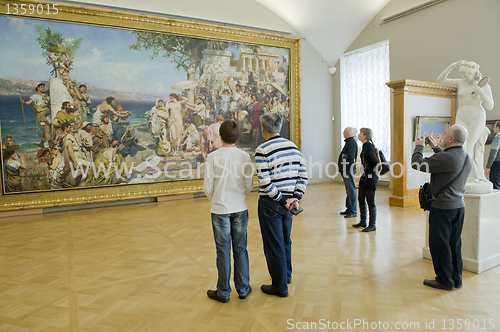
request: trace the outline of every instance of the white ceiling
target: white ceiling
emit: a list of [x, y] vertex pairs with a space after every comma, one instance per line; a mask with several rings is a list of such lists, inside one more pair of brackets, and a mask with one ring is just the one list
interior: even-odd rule
[[323, 57], [329, 64], [330, 66], [334, 66], [341, 56], [366, 26], [380, 11], [390, 0], [255, 0], [279, 16], [298, 31]]
[[[72, 3], [98, 5], [119, 9], [127, 8], [132, 10], [147, 11], [196, 19], [209, 20], [240, 25], [254, 26], [256, 20], [250, 16], [256, 14], [256, 2], [265, 7], [278, 16], [291, 26], [318, 51], [330, 66], [334, 66], [342, 55], [367, 25], [391, 0], [239, 0], [185, 0], [181, 1], [169, 0], [143, 0], [139, 2], [135, 0], [58, 0], [64, 3]], [[287, 28], [281, 29], [283, 25], [274, 18], [272, 14], [261, 11], [257, 21], [266, 22], [269, 29], [286, 32]], [[398, 0], [397, 5], [407, 6], [409, 3], [421, 2], [425, 0]], [[233, 18], [234, 22], [227, 22], [228, 16]], [[205, 4], [200, 6], [200, 1]]]

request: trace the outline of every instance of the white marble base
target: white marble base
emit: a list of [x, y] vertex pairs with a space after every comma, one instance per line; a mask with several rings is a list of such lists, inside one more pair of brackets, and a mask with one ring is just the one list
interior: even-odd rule
[[488, 181], [485, 181], [477, 180], [474, 182], [467, 182], [465, 189], [466, 190], [466, 194], [476, 195], [481, 194], [488, 194], [493, 192], [493, 186], [492, 182]]
[[[500, 190], [493, 190], [493, 193], [488, 194], [476, 195], [466, 194], [464, 199], [465, 201], [465, 216], [464, 225], [462, 233], [462, 253], [464, 269], [472, 272], [479, 273], [500, 265], [500, 234], [500, 219], [498, 215], [500, 211], [499, 207], [500, 201]], [[426, 232], [426, 243], [423, 249], [423, 257], [431, 260], [428, 244], [428, 226]]]

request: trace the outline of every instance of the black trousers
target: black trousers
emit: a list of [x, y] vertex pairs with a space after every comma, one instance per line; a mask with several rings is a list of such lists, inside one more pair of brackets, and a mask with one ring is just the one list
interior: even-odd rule
[[368, 204], [369, 209], [372, 209], [376, 207], [375, 204], [375, 190], [367, 190], [363, 188], [360, 187], [359, 190], [358, 196], [358, 200], [360, 208], [362, 208]]
[[437, 281], [441, 284], [447, 287], [452, 287], [456, 284], [462, 284], [462, 271], [463, 267], [461, 249], [461, 235], [464, 219], [465, 208], [449, 209], [439, 209], [431, 207], [429, 218], [429, 246]]
[[490, 180], [493, 184], [494, 189], [500, 189], [500, 161], [494, 161], [492, 165], [490, 171]]

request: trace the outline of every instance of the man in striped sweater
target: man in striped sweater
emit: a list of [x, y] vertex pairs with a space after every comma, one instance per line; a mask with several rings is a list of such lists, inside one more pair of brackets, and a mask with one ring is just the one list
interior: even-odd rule
[[272, 285], [262, 285], [261, 289], [265, 294], [288, 297], [288, 288], [287, 284], [291, 283], [292, 268], [291, 263], [291, 241], [290, 237], [292, 225], [292, 214], [290, 210], [299, 209], [299, 202], [305, 193], [308, 177], [302, 154], [294, 143], [279, 136], [283, 121], [281, 115], [274, 113], [266, 113], [261, 118], [262, 135], [266, 141], [256, 148], [255, 154], [259, 186], [259, 192], [258, 213], [266, 260], [272, 281]]

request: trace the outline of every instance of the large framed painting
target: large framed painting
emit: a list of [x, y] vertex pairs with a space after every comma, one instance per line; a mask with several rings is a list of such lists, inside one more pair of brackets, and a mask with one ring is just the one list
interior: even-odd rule
[[0, 211], [39, 208], [201, 192], [206, 156], [221, 146], [219, 127], [224, 120], [231, 119], [239, 123], [240, 135], [237, 145], [253, 157], [255, 149], [263, 140], [260, 128], [260, 116], [265, 112], [280, 113], [284, 119], [281, 135], [300, 145], [299, 39], [290, 36], [143, 14], [115, 11], [50, 2], [20, 1], [0, 1], [0, 130], [2, 145], [2, 181]]

